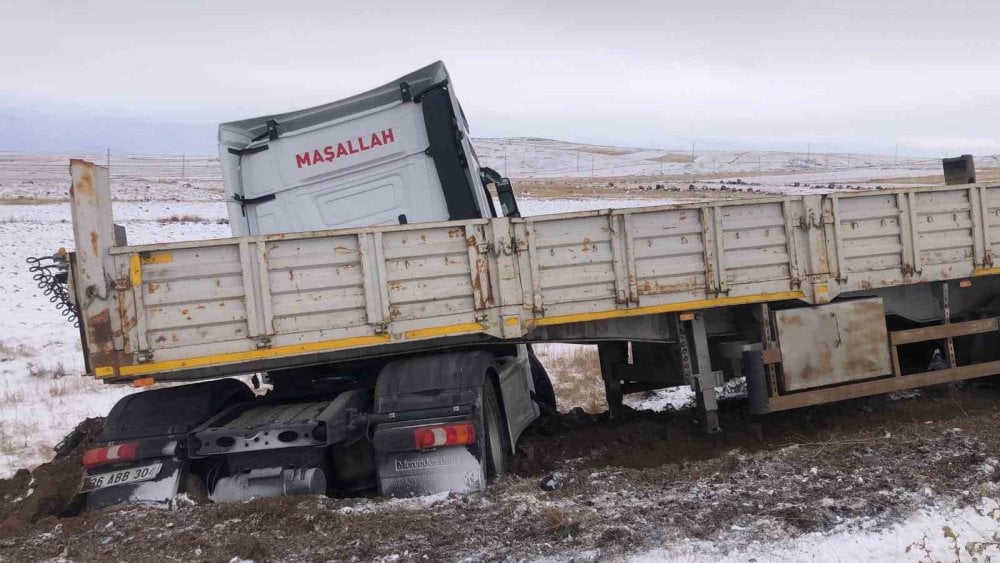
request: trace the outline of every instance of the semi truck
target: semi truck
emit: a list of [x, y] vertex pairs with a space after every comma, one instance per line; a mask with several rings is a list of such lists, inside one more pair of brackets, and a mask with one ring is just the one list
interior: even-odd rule
[[[167, 502], [179, 493], [202, 494], [217, 502], [290, 494], [342, 495], [366, 490], [393, 496], [480, 490], [505, 471], [523, 431], [556, 401], [551, 383], [530, 345], [551, 342], [596, 344], [611, 417], [623, 415], [623, 394], [681, 385], [692, 387], [705, 431], [720, 431], [716, 388], [733, 378], [746, 377], [750, 412], [756, 415], [1000, 373], [997, 307], [1000, 241], [1000, 184], [968, 183], [909, 188], [747, 198], [521, 217], [509, 179], [479, 164], [453, 83], [440, 61], [365, 93], [316, 108], [221, 124], [218, 149], [233, 238], [135, 246], [113, 219], [108, 169], [85, 161], [70, 162], [74, 250], [55, 255], [64, 272], [66, 305], [77, 315], [87, 374], [104, 382], [150, 388], [124, 397], [111, 409], [95, 447], [85, 453], [81, 492], [90, 508], [125, 502]], [[232, 377], [251, 374], [253, 386]]]

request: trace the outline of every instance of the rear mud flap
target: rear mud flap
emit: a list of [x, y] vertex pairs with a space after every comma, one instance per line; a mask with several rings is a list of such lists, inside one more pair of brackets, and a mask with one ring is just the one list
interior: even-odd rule
[[384, 452], [377, 454], [379, 488], [381, 495], [401, 497], [426, 495], [447, 491], [461, 493], [484, 490], [486, 484], [483, 469], [479, 461], [466, 445], [425, 451]]

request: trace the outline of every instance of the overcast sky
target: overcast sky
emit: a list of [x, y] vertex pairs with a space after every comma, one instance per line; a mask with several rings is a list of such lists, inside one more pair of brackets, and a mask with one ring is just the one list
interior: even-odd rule
[[1000, 153], [1000, 1], [967, 2], [826, 0], [815, 2], [774, 1], [656, 2], [537, 0], [522, 2], [354, 1], [89, 1], [3, 0], [0, 15], [0, 150], [79, 151], [161, 154], [214, 154], [218, 122], [308, 107], [366, 90], [440, 58], [447, 64], [475, 136], [533, 136], [594, 143], [663, 148], [704, 148], [878, 152], [923, 155]]

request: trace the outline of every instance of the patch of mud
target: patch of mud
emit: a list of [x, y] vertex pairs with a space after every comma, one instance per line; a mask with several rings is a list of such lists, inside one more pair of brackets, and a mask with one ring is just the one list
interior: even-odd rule
[[83, 454], [100, 431], [103, 423], [103, 418], [90, 418], [83, 421], [55, 447], [55, 459], [32, 470], [19, 470], [12, 478], [0, 480], [0, 536], [27, 529], [29, 525], [44, 519], [75, 514], [79, 510], [74, 501], [82, 479], [81, 465]]
[[970, 387], [943, 395], [893, 401], [872, 399], [772, 415], [760, 422], [747, 416], [742, 404], [722, 403], [723, 434], [703, 435], [692, 410], [647, 413], [631, 412], [618, 419], [582, 414], [554, 415], [532, 426], [523, 439], [511, 474], [484, 493], [400, 499], [300, 497], [259, 500], [225, 505], [187, 506], [170, 510], [138, 506], [112, 508], [68, 518], [43, 518], [0, 536], [0, 560], [20, 561], [45, 559], [159, 561], [167, 554], [180, 560], [227, 561], [234, 557], [258, 560], [509, 560], [538, 557], [609, 559], [697, 538], [719, 546], [796, 537], [802, 534], [887, 527], [921, 507], [943, 502], [975, 504], [982, 496], [1000, 497], [1000, 414], [997, 389]]

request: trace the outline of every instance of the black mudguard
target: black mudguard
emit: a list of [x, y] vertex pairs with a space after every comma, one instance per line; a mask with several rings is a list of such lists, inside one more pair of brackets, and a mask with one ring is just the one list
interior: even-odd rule
[[[486, 480], [482, 465], [484, 436], [481, 419], [482, 401], [481, 392], [487, 372], [497, 369], [492, 355], [484, 350], [408, 358], [390, 363], [383, 368], [377, 381], [374, 406], [376, 414], [391, 415], [390, 422], [377, 425], [373, 434], [380, 494], [392, 496], [406, 496], [436, 493], [445, 490], [463, 492], [485, 488]], [[471, 420], [478, 430], [476, 444], [417, 451], [413, 444], [413, 429], [418, 426], [457, 422]]]
[[105, 421], [103, 429], [97, 441], [103, 443], [138, 439], [157, 436], [176, 436], [185, 434], [229, 406], [252, 399], [254, 395], [247, 385], [238, 380], [229, 378], [147, 391], [125, 396], [112, 408]]
[[381, 370], [376, 384], [374, 409], [376, 413], [389, 413], [475, 404], [486, 374], [491, 369], [496, 370], [494, 358], [488, 351], [478, 351], [411, 357], [388, 364]]

